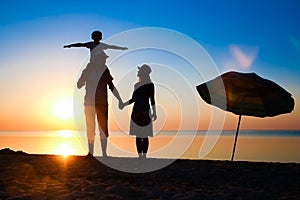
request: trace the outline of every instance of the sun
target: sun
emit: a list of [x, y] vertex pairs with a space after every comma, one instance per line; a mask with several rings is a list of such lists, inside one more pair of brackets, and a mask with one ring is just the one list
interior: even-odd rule
[[59, 118], [62, 119], [69, 119], [73, 117], [73, 102], [72, 98], [66, 97], [58, 99], [55, 101], [54, 101], [52, 109], [54, 115]]

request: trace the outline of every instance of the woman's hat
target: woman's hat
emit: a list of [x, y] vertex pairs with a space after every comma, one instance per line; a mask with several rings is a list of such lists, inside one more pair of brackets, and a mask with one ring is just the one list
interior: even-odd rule
[[145, 64], [143, 64], [143, 65], [139, 67], [138, 65], [138, 68], [141, 73], [149, 75], [152, 71], [150, 67], [151, 66], [149, 66]]

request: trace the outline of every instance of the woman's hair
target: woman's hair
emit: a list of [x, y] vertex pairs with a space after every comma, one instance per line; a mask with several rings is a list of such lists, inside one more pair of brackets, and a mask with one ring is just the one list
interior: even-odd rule
[[140, 77], [140, 81], [143, 82], [151, 82], [150, 75], [150, 74], [152, 71], [149, 65], [145, 64], [144, 64], [140, 67], [138, 67], [138, 76]]

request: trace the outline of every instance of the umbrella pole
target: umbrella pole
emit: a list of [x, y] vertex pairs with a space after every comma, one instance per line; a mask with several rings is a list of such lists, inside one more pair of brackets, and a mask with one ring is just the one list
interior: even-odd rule
[[234, 157], [235, 150], [236, 146], [237, 139], [239, 130], [241, 118], [241, 115], [239, 115], [239, 118], [236, 132], [235, 137], [233, 149], [232, 154], [231, 161], [233, 161]]

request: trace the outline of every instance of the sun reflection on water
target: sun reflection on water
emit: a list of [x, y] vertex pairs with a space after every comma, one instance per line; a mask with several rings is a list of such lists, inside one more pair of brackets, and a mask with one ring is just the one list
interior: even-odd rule
[[59, 136], [66, 138], [70, 137], [74, 134], [73, 133], [71, 130], [60, 130], [59, 132]]
[[74, 149], [72, 145], [68, 143], [62, 143], [60, 144], [56, 147], [56, 149], [55, 154], [64, 156], [65, 157], [69, 156], [70, 155], [74, 155], [75, 153]]

